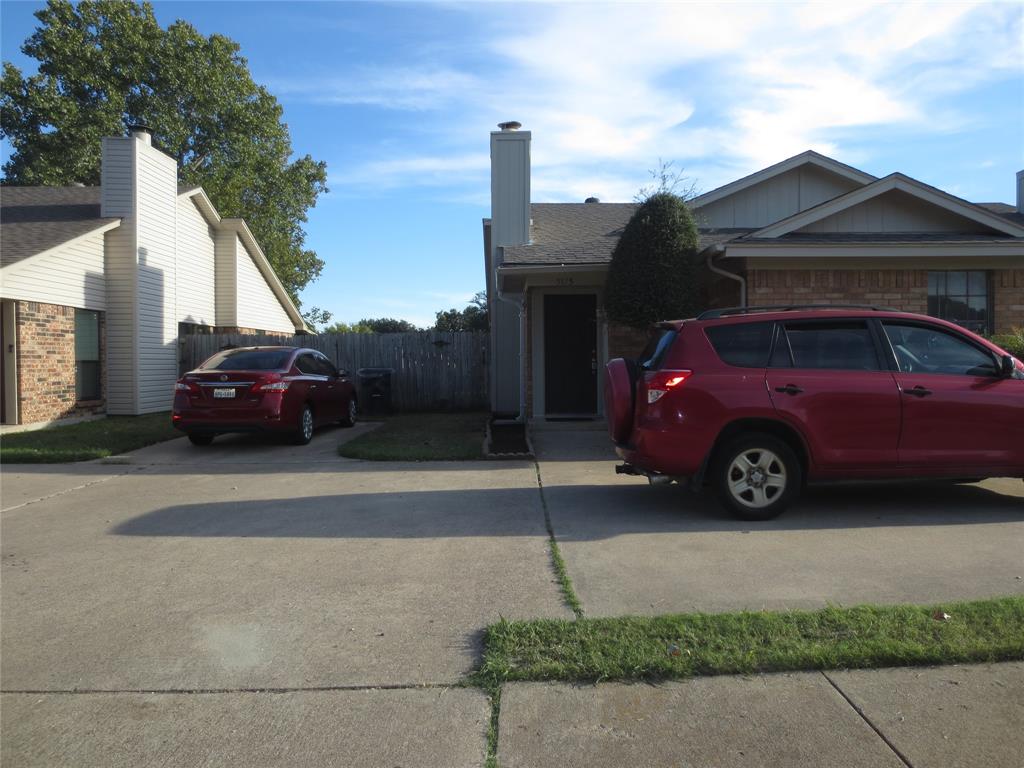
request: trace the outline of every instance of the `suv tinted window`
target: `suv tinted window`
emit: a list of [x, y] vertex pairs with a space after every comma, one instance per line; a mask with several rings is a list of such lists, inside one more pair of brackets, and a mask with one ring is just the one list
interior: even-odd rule
[[203, 369], [210, 370], [276, 370], [283, 369], [292, 353], [292, 350], [227, 350], [219, 353], [210, 359], [203, 365]]
[[895, 323], [884, 323], [885, 331], [893, 348], [900, 370], [904, 372], [981, 376], [996, 376], [999, 372], [994, 356], [949, 332], [933, 327]]
[[827, 322], [791, 322], [785, 324], [785, 337], [780, 335], [779, 344], [787, 340], [792, 353], [793, 367], [809, 369], [868, 370], [881, 370], [874, 341], [865, 321], [832, 321]]
[[648, 343], [638, 360], [640, 367], [646, 370], [657, 370], [660, 366], [662, 359], [676, 336], [675, 330], [662, 330], [659, 334], [653, 337]]
[[762, 368], [766, 367], [770, 348], [773, 323], [767, 322], [758, 322], [715, 326], [706, 328], [706, 333], [719, 357], [730, 366]]

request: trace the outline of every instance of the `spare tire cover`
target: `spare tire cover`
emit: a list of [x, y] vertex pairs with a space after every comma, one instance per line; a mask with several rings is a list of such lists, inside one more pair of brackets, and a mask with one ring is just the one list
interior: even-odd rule
[[634, 384], [625, 360], [618, 358], [610, 361], [606, 367], [606, 379], [604, 392], [605, 410], [610, 437], [617, 443], [625, 443], [632, 429], [633, 413]]

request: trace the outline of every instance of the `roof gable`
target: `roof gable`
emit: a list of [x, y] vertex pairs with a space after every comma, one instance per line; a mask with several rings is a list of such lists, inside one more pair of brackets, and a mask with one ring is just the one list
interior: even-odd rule
[[753, 232], [749, 237], [758, 239], [775, 238], [792, 233], [854, 232], [876, 233], [915, 232], [951, 232], [989, 234], [995, 233], [1024, 238], [1024, 227], [1002, 216], [899, 173], [894, 173], [867, 185]]
[[690, 200], [691, 208], [700, 208], [804, 166], [813, 166], [859, 186], [865, 185], [875, 181], [877, 177], [823, 155], [809, 150], [715, 189]]

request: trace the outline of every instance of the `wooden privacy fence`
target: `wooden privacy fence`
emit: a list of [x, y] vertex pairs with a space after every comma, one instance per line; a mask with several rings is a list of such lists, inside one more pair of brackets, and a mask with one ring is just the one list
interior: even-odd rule
[[310, 348], [322, 352], [340, 369], [346, 370], [354, 377], [360, 368], [392, 368], [392, 395], [394, 408], [407, 411], [488, 409], [487, 378], [488, 333], [463, 332], [418, 332], [396, 334], [357, 333], [308, 335], [289, 337], [235, 334], [183, 335], [179, 337], [179, 368], [182, 373], [191, 370], [215, 353], [229, 346], [289, 346]]

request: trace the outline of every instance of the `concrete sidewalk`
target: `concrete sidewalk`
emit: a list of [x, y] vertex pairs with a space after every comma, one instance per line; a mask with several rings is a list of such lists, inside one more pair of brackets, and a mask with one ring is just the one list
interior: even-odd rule
[[557, 765], [566, 768], [713, 766], [718, 768], [842, 766], [846, 768], [1020, 768], [1024, 763], [1024, 663], [755, 676], [703, 678], [654, 686], [643, 684], [558, 685], [537, 683], [506, 685], [502, 693], [499, 739], [499, 763], [504, 768]]

